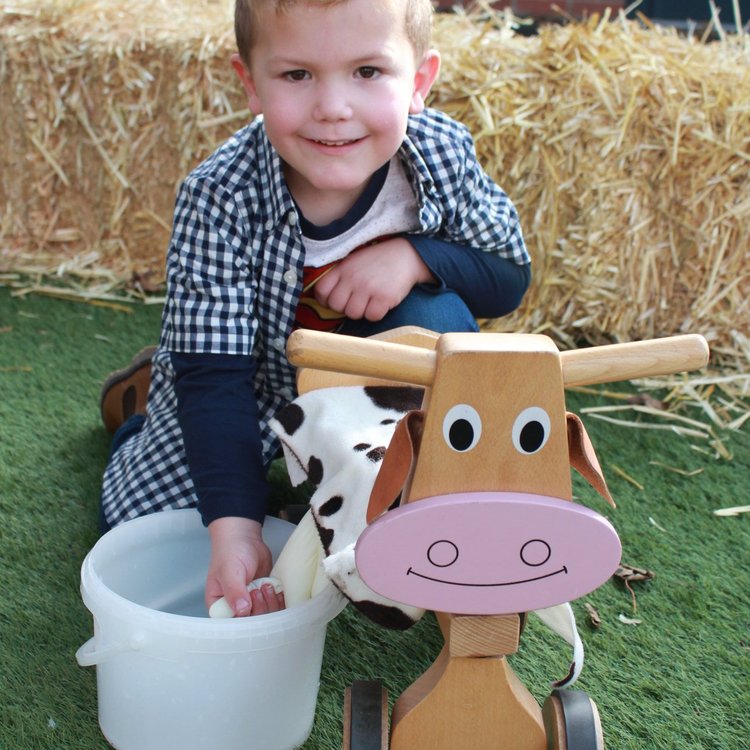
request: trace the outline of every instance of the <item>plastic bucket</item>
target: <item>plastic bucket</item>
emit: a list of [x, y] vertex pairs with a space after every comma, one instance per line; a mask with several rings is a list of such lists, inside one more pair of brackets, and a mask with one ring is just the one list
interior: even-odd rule
[[[252, 618], [214, 620], [207, 617], [202, 597], [210, 553], [208, 534], [195, 510], [177, 510], [157, 513], [129, 521], [106, 533], [86, 556], [81, 568], [81, 596], [94, 618], [94, 635], [75, 655], [81, 667], [96, 665], [99, 721], [104, 736], [117, 750], [209, 750], [289, 750], [305, 742], [313, 723], [327, 623], [344, 608], [346, 601], [332, 585], [305, 603], [290, 609]], [[295, 526], [273, 517], [264, 523], [264, 539], [276, 556]]]

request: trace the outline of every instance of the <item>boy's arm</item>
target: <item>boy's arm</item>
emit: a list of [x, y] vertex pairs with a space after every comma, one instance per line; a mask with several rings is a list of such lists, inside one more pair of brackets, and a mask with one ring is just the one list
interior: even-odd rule
[[448, 288], [459, 294], [476, 318], [493, 318], [508, 314], [519, 306], [531, 280], [531, 268], [529, 263], [519, 264], [504, 257], [463, 244], [425, 235], [407, 235], [408, 239], [438, 283], [438, 288]]
[[177, 412], [191, 477], [198, 495], [198, 508], [206, 526], [219, 517], [232, 516], [248, 518], [260, 522], [264, 519], [270, 490], [263, 467], [258, 407], [254, 392], [255, 367], [251, 357], [238, 355], [177, 353], [170, 354], [176, 377]]
[[245, 586], [253, 579], [268, 575], [272, 564], [271, 555], [261, 536], [261, 528], [270, 491], [263, 464], [257, 405], [253, 388], [255, 369], [251, 356], [171, 353], [171, 357], [176, 376], [177, 413], [183, 437], [188, 467], [198, 498], [198, 508], [211, 536], [211, 559], [206, 584], [206, 604], [208, 608], [215, 600], [224, 597], [229, 601], [236, 615], [259, 614], [283, 608], [283, 601], [271, 591], [256, 591], [249, 595]]
[[426, 233], [407, 236], [424, 263], [440, 284], [455, 291], [461, 296], [475, 316], [481, 318], [496, 317], [507, 314], [518, 307], [530, 283], [531, 276], [530, 259], [525, 243], [517, 210], [509, 196], [484, 170], [478, 160], [472, 135], [466, 127], [443, 114], [433, 112], [438, 136], [432, 144], [426, 142], [423, 149], [434, 184], [430, 192], [430, 207], [438, 212], [428, 223]]
[[388, 311], [398, 305], [416, 285], [437, 292], [450, 289], [459, 294], [475, 317], [490, 318], [505, 315], [517, 308], [530, 282], [530, 264], [520, 265], [505, 258], [462, 244], [422, 235], [407, 235], [391, 238], [362, 248], [348, 256], [320, 278], [315, 285], [315, 294], [319, 303], [352, 319], [381, 320]]
[[435, 110], [430, 110], [423, 115], [413, 117], [408, 131], [410, 136], [404, 147], [406, 157], [418, 173], [426, 165], [430, 179], [424, 188], [425, 202], [421, 209], [422, 225], [427, 234], [502, 258], [522, 266], [530, 263], [517, 210], [509, 196], [484, 170], [478, 159], [472, 134], [464, 125]]

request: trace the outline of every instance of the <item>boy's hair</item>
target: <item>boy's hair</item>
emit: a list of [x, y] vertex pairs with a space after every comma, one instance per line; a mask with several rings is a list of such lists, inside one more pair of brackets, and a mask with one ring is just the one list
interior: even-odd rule
[[[287, 12], [296, 5], [303, 3], [325, 7], [337, 5], [348, 0], [235, 0], [235, 34], [238, 51], [245, 65], [249, 67], [252, 48], [258, 33], [259, 9], [266, 7], [277, 13]], [[416, 60], [420, 60], [429, 47], [430, 42], [433, 7], [431, 0], [405, 0], [405, 26], [407, 36], [414, 50]]]

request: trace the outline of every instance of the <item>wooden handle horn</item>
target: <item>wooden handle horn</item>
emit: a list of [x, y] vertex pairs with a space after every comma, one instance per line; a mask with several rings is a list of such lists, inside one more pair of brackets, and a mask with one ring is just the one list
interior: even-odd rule
[[[296, 366], [343, 373], [362, 375], [428, 386], [433, 382], [437, 356], [435, 351], [402, 344], [307, 330], [297, 330], [290, 336], [287, 347], [287, 355], [290, 362]], [[597, 384], [653, 376], [658, 376], [702, 368], [708, 363], [709, 351], [705, 338], [697, 334], [684, 335], [565, 351], [560, 353], [565, 387]]]
[[366, 338], [359, 338], [310, 330], [297, 330], [289, 337], [287, 345], [287, 357], [294, 366], [357, 375], [361, 375], [427, 386], [432, 384], [437, 359], [435, 351], [409, 345]]
[[619, 381], [652, 376], [659, 376], [703, 368], [709, 360], [709, 346], [702, 335], [689, 334], [655, 339], [622, 343], [561, 352], [564, 386], [569, 387]]

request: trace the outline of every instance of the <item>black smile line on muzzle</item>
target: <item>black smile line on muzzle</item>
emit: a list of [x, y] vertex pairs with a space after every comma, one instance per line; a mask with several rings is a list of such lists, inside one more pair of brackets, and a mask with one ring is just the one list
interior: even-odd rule
[[568, 574], [567, 566], [562, 566], [562, 568], [547, 574], [532, 578], [517, 581], [494, 583], [465, 583], [435, 578], [419, 573], [410, 567], [407, 571], [407, 575], [414, 575], [418, 577], [438, 583], [456, 586], [477, 587], [497, 587], [519, 585], [545, 579], [561, 573]]

